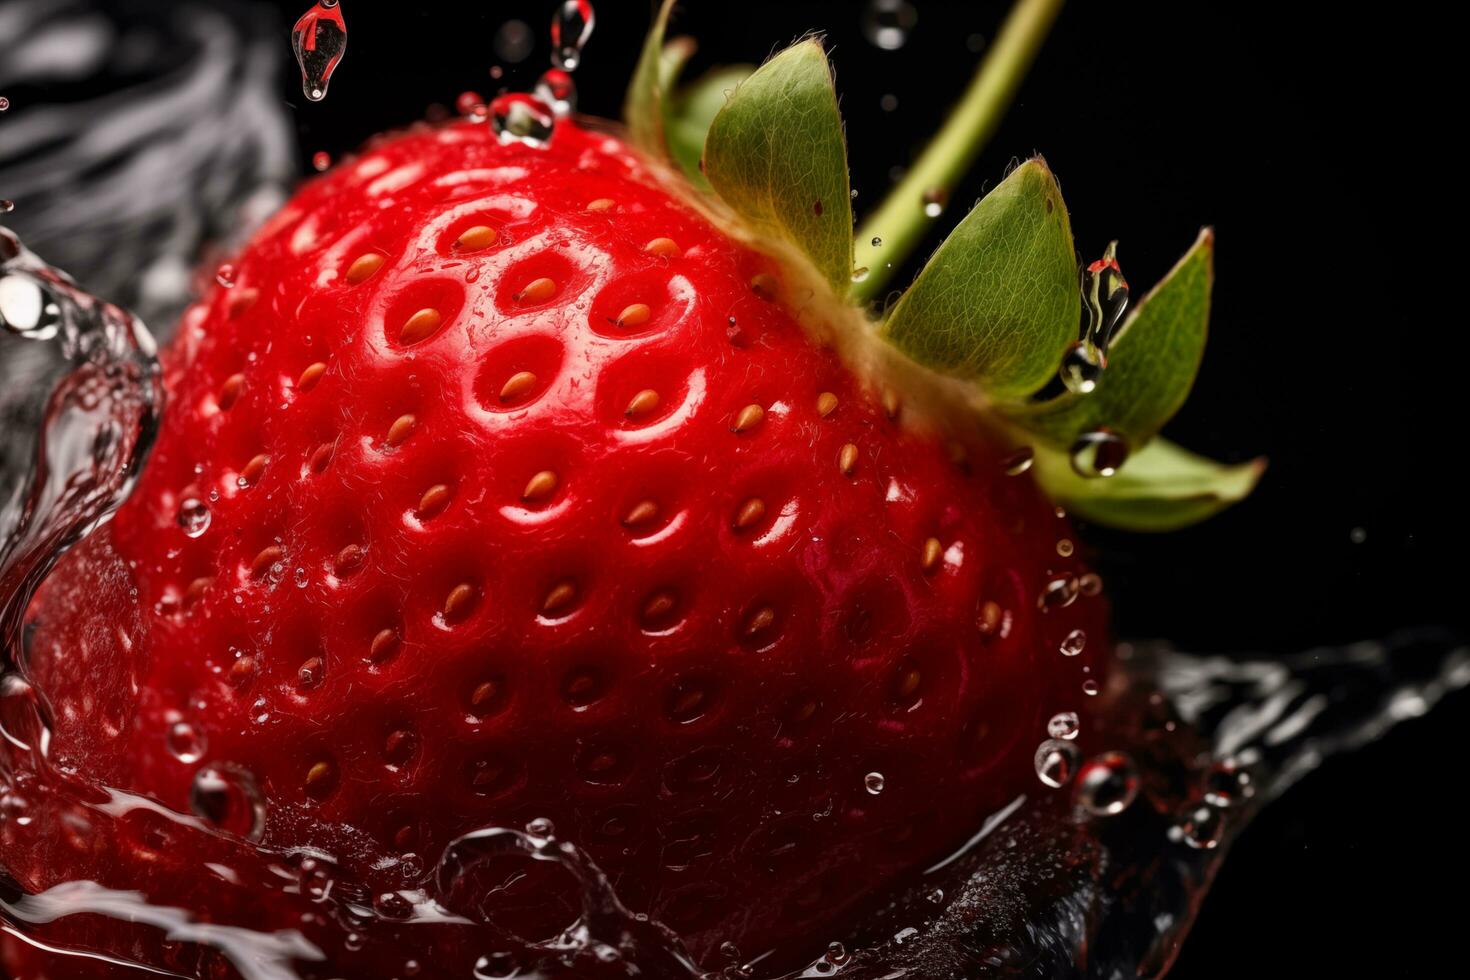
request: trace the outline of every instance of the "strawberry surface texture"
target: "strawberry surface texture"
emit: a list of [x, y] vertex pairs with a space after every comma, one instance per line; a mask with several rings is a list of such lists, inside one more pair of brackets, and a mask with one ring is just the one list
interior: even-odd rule
[[[31, 607], [31, 674], [53, 712], [52, 766], [199, 819], [300, 869], [328, 856], [365, 905], [391, 920], [408, 891], [532, 939], [555, 933], [577, 914], [564, 876], [491, 865], [446, 885], [435, 870], [447, 846], [465, 833], [544, 819], [591, 855], [627, 906], [670, 926], [705, 963], [728, 941], [748, 956], [798, 941], [819, 952], [879, 896], [971, 839], [987, 816], [1038, 785], [1032, 757], [1055, 713], [1084, 710], [1084, 680], [1103, 681], [1107, 612], [1065, 518], [976, 417], [945, 412], [921, 369], [886, 375], [861, 312], [825, 293], [808, 271], [677, 193], [676, 184], [613, 135], [563, 120], [545, 148], [498, 141], [490, 126], [460, 121], [383, 138], [308, 185], [224, 268], [164, 352], [169, 413], [140, 485], [112, 521], [67, 555]], [[215, 922], [299, 930], [325, 952], [302, 976], [401, 976], [408, 957], [428, 976], [460, 975], [485, 950], [403, 931], [399, 957], [331, 942], [303, 892], [264, 881], [248, 903], [215, 883], [214, 835], [188, 835], [143, 806], [108, 829], [59, 818], [6, 828], [6, 862], [29, 893], [84, 879], [195, 910]], [[18, 977], [126, 976], [131, 972], [9, 949]], [[152, 940], [97, 917], [74, 927], [121, 956]]]

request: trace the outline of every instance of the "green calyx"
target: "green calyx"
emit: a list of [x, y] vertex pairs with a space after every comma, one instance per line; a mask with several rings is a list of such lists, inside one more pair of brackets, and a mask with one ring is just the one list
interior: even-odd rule
[[[974, 386], [994, 423], [1034, 456], [1033, 474], [1055, 499], [1089, 521], [1136, 530], [1168, 530], [1201, 520], [1248, 495], [1265, 467], [1261, 461], [1232, 466], [1209, 461], [1156, 437], [1186, 400], [1204, 352], [1213, 277], [1213, 234], [1207, 229], [1164, 279], [1115, 324], [1127, 301], [1127, 287], [1110, 253], [1083, 275], [1092, 300], [1084, 304], [1069, 216], [1052, 171], [1038, 157], [1016, 167], [961, 220], [877, 326], [882, 340], [932, 371]], [[663, 0], [624, 105], [630, 137], [644, 152], [681, 170], [698, 192], [718, 200], [757, 239], [803, 257], [837, 297], [866, 306], [881, 290], [891, 269], [902, 264], [997, 122], [1061, 6], [1061, 0], [1019, 0], [959, 106], [905, 179], [864, 224], [855, 246], [845, 140], [830, 66], [819, 39], [803, 39], [758, 67], [719, 68], [689, 86], [677, 87], [678, 74], [694, 49], [688, 39], [664, 40], [674, 0]], [[1086, 383], [1055, 383], [1074, 347], [1085, 351]], [[1110, 267], [1116, 305], [1099, 309], [1099, 283]], [[1077, 341], [1084, 309], [1089, 313], [1087, 333]]]

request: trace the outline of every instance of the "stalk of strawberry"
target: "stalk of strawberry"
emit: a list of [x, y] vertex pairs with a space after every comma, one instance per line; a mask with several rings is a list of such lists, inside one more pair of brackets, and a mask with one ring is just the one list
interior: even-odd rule
[[[1244, 477], [1170, 450], [1143, 450], [1110, 482], [1072, 475], [1074, 445], [1103, 431], [1139, 449], [1179, 404], [1202, 342], [1209, 253], [1198, 249], [1125, 326], [1097, 391], [1036, 402], [1080, 315], [1067, 214], [1045, 165], [1024, 165], [966, 218], [876, 334], [844, 295], [852, 277], [850, 199], [828, 66], [816, 43], [797, 45], [746, 80], [712, 122], [694, 191], [660, 164], [669, 63], [658, 68], [664, 9], [629, 106], [640, 150], [566, 120], [543, 148], [468, 121], [387, 138], [307, 187], [243, 251], [185, 322], [164, 360], [172, 408], [142, 483], [111, 524], [72, 552], [36, 599], [30, 672], [56, 716], [50, 764], [197, 815], [272, 852], [336, 854], [345, 880], [389, 919], [411, 891], [519, 934], [554, 932], [570, 918], [562, 894], [542, 876], [492, 892], [483, 873], [446, 885], [431, 870], [453, 840], [480, 828], [549, 819], [607, 870], [625, 903], [674, 927], [701, 958], [726, 941], [754, 954], [793, 938], [839, 932], [855, 907], [970, 837], [983, 817], [1036, 785], [1033, 756], [1052, 716], [1081, 710], [1105, 669], [1106, 612], [1067, 523], [1033, 475], [1083, 513], [1136, 526], [1192, 520], [1239, 493]], [[157, 861], [130, 838], [78, 848], [55, 820], [5, 838], [6, 868], [32, 894], [85, 877], [259, 929], [297, 922], [324, 947], [325, 969], [396, 976], [381, 926], [366, 951], [301, 918], [299, 896], [267, 892], [254, 910], [178, 866], [208, 858], [183, 849]], [[469, 946], [410, 950], [423, 968], [461, 967]], [[85, 942], [117, 950], [104, 923]], [[974, 267], [1008, 270], [975, 284]]]

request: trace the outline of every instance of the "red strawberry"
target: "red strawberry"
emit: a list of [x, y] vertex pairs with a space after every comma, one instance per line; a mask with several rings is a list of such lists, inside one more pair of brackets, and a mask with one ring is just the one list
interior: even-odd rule
[[[188, 314], [166, 360], [171, 411], [142, 483], [111, 524], [68, 558], [37, 601], [32, 672], [57, 714], [53, 760], [186, 812], [199, 770], [228, 763], [250, 773], [267, 802], [265, 844], [436, 859], [448, 841], [473, 829], [546, 817], [600, 861], [626, 902], [678, 928], [701, 954], [727, 940], [753, 952], [796, 935], [824, 934], [881, 884], [956, 847], [985, 815], [1035, 784], [1031, 756], [1051, 713], [1079, 707], [1082, 677], [1107, 635], [1102, 600], [1075, 594], [1084, 569], [1070, 554], [1071, 531], [1027, 477], [1007, 476], [999, 443], [869, 384], [792, 314], [786, 273], [668, 195], [619, 141], [564, 124], [547, 150], [500, 144], [484, 125], [456, 124], [388, 140], [306, 188], [237, 259], [231, 278]], [[41, 863], [7, 860], [29, 890], [77, 877], [64, 848], [31, 844]], [[149, 867], [122, 854], [109, 879], [149, 891]], [[1066, 661], [1057, 650], [1074, 630], [1089, 637], [1083, 657]], [[373, 894], [400, 881], [362, 868]]]

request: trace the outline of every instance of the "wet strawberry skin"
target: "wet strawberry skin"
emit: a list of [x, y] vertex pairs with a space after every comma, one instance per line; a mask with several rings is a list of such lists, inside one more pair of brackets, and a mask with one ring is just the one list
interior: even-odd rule
[[[792, 316], [789, 269], [738, 243], [663, 188], [617, 139], [563, 122], [549, 149], [499, 144], [487, 127], [458, 123], [384, 139], [307, 186], [257, 236], [183, 322], [165, 358], [171, 410], [141, 485], [111, 524], [68, 557], [38, 598], [31, 668], [56, 717], [53, 757], [64, 767], [188, 812], [200, 769], [224, 764], [249, 774], [267, 811], [263, 846], [334, 852], [363, 881], [407, 855], [430, 869], [450, 840], [478, 828], [548, 818], [608, 870], [625, 902], [677, 928], [701, 954], [730, 939], [749, 953], [800, 936], [830, 938], [865, 897], [968, 840], [984, 816], [1037, 785], [1031, 758], [1052, 713], [1081, 709], [1083, 677], [1098, 679], [1107, 623], [1063, 518], [981, 430], [914, 418], [903, 397], [857, 375]], [[75, 877], [86, 862], [55, 841], [6, 858], [34, 890]], [[114, 853], [108, 876], [148, 892], [150, 867]], [[518, 909], [556, 908], [530, 880], [511, 896]], [[1088, 638], [1080, 657], [1057, 652], [1074, 630]]]

